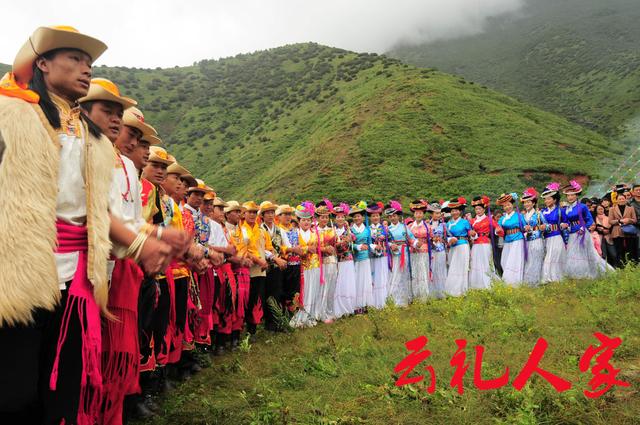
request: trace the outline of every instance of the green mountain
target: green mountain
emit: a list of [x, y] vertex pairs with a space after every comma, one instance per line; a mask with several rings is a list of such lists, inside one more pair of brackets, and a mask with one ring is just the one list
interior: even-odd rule
[[615, 134], [626, 121], [640, 114], [640, 4], [637, 0], [529, 0], [519, 16], [505, 16], [493, 19], [482, 34], [458, 39], [414, 46], [398, 47], [388, 54], [411, 64], [437, 68], [489, 86], [524, 101], [561, 115], [605, 134]]
[[225, 199], [251, 197], [289, 201], [326, 196], [341, 200], [427, 197], [434, 198], [485, 193], [495, 196], [504, 191], [521, 190], [527, 185], [540, 185], [552, 179], [581, 174], [586, 181], [598, 175], [600, 161], [608, 155], [609, 146], [604, 137], [565, 120], [463, 79], [429, 69], [420, 69], [401, 64], [398, 60], [372, 54], [350, 52], [313, 44], [298, 44], [215, 61], [206, 59], [190, 67], [156, 70], [98, 67], [93, 74], [109, 78], [120, 84], [122, 92], [137, 99], [149, 122], [158, 128], [168, 150], [197, 175], [216, 188]]

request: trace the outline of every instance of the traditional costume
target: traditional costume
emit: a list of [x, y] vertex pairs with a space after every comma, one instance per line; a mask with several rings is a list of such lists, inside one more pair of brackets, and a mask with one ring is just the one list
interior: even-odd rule
[[[430, 230], [424, 219], [415, 219], [408, 228], [421, 245], [419, 248], [411, 248], [411, 271], [412, 273], [411, 280], [412, 300], [426, 299], [430, 294], [430, 283], [431, 267]], [[417, 200], [410, 204], [410, 209], [412, 212], [419, 211], [425, 212], [427, 208], [427, 203], [423, 201]]]
[[[236, 252], [236, 258], [240, 261], [232, 263], [232, 269], [235, 279], [236, 284], [235, 291], [236, 296], [234, 301], [233, 294], [233, 286], [231, 289], [231, 302], [226, 301], [223, 315], [225, 322], [231, 315], [231, 325], [232, 347], [237, 346], [245, 321], [245, 317], [248, 313], [248, 304], [250, 289], [250, 268], [242, 264], [241, 261], [248, 258], [249, 252], [248, 246], [245, 242], [240, 229], [240, 224], [233, 224], [228, 221], [225, 223], [227, 239], [234, 245]], [[236, 201], [228, 201], [224, 210], [226, 214], [236, 211], [242, 211], [242, 206]]]
[[487, 196], [475, 197], [471, 204], [472, 207], [479, 206], [483, 208], [482, 214], [477, 214], [471, 222], [471, 226], [476, 235], [471, 238], [473, 245], [471, 249], [470, 261], [469, 284], [469, 289], [488, 289], [491, 285], [492, 280], [498, 279], [495, 269], [493, 253], [493, 238], [498, 227], [497, 223], [492, 216], [487, 215], [487, 211], [490, 207], [490, 200]]
[[[445, 282], [445, 293], [454, 296], [460, 296], [466, 293], [469, 287], [469, 263], [470, 259], [469, 234], [471, 227], [470, 222], [462, 217], [466, 204], [466, 199], [461, 197], [456, 199], [451, 200], [442, 211], [448, 212], [454, 209], [458, 209], [461, 214], [456, 220], [452, 218], [448, 221], [446, 226], [447, 232], [447, 242], [449, 246], [449, 266], [447, 278]], [[452, 241], [455, 237], [455, 242]]]
[[543, 209], [540, 213], [544, 228], [542, 234], [545, 241], [545, 256], [543, 262], [542, 276], [541, 281], [545, 283], [556, 281], [560, 281], [565, 275], [566, 257], [566, 246], [564, 238], [562, 234], [561, 223], [566, 222], [563, 211], [558, 204], [560, 197], [559, 193], [560, 185], [557, 183], [550, 183], [540, 195], [544, 198], [550, 198], [554, 199], [554, 205]]
[[524, 218], [518, 210], [517, 205], [518, 196], [516, 193], [502, 194], [497, 201], [498, 205], [502, 206], [508, 203], [515, 204], [512, 212], [503, 214], [498, 223], [504, 232], [504, 246], [501, 258], [501, 264], [503, 271], [502, 279], [509, 285], [513, 286], [517, 286], [522, 283], [524, 276], [524, 270], [527, 254], [527, 248], [523, 233], [524, 229]]
[[[356, 293], [355, 280], [356, 280], [352, 246], [354, 238], [347, 223], [342, 226], [336, 225], [335, 229], [336, 241], [336, 249], [338, 264], [338, 270], [336, 282], [336, 288], [334, 300], [334, 314], [337, 319], [343, 316], [353, 314], [355, 310], [355, 301]], [[333, 209], [334, 214], [345, 216], [349, 214], [350, 207], [346, 203], [342, 203]]]
[[[299, 245], [303, 251], [301, 258], [302, 276], [299, 301], [301, 306], [290, 322], [291, 326], [296, 327], [306, 327], [315, 326], [321, 317], [322, 294], [321, 285], [321, 276], [319, 249], [319, 236], [316, 228], [312, 227], [306, 230], [298, 229], [298, 237]], [[301, 219], [313, 219], [315, 208], [312, 202], [305, 202], [295, 208], [295, 212], [296, 216]]]
[[[576, 201], [566, 206], [563, 211], [569, 227], [569, 236], [567, 244], [567, 249], [566, 272], [567, 276], [573, 278], [595, 278], [608, 270], [612, 269], [603, 258], [598, 255], [588, 233], [590, 228], [594, 223], [593, 218], [587, 207], [583, 204], [576, 200]], [[582, 191], [580, 184], [573, 180], [563, 190], [563, 194], [567, 195], [570, 194], [579, 195]]]
[[527, 245], [528, 255], [524, 271], [523, 281], [532, 286], [537, 286], [542, 280], [542, 271], [545, 254], [545, 249], [540, 226], [543, 222], [542, 214], [535, 208], [537, 203], [538, 193], [534, 188], [529, 188], [524, 191], [521, 201], [533, 201], [533, 208], [524, 211], [523, 217], [525, 226], [530, 226], [525, 231], [525, 236]]
[[[323, 273], [321, 285], [320, 320], [330, 324], [335, 318], [334, 303], [338, 270], [337, 257], [335, 253], [336, 235], [333, 226], [329, 225], [322, 227], [318, 226], [318, 232], [320, 239], [320, 245], [321, 251], [328, 249], [334, 254], [322, 254], [322, 269]], [[326, 215], [330, 215], [333, 207], [332, 202], [325, 200], [317, 204], [315, 212], [316, 216]]]
[[[431, 234], [431, 249], [432, 255], [431, 260], [432, 270], [432, 285], [430, 293], [435, 297], [439, 298], [445, 295], [445, 284], [447, 276], [447, 255], [445, 242], [447, 238], [446, 225], [443, 220], [436, 220], [432, 218], [428, 223]], [[441, 213], [441, 207], [439, 203], [435, 202], [428, 205], [428, 211], [432, 213]]]
[[[388, 291], [391, 261], [387, 237], [387, 228], [381, 223], [371, 224], [370, 225], [371, 238], [370, 255], [371, 267], [373, 275], [373, 301], [372, 306], [376, 308], [383, 308], [386, 304], [386, 300], [388, 296]], [[380, 202], [367, 207], [366, 211], [369, 215], [377, 213], [382, 215], [384, 212], [384, 204]]]
[[[392, 257], [392, 267], [389, 284], [389, 295], [397, 306], [407, 306], [411, 300], [411, 288], [410, 255], [409, 247], [413, 247], [417, 246], [417, 241], [404, 222], [401, 220], [395, 224], [391, 223], [386, 230], [387, 235]], [[396, 201], [391, 201], [385, 210], [385, 215], [390, 216], [396, 214], [402, 216], [402, 207], [400, 203]]]
[[[287, 260], [287, 267], [284, 272], [283, 281], [283, 290], [281, 303], [291, 311], [294, 299], [300, 292], [301, 273], [300, 256], [296, 254], [289, 249], [284, 252]], [[278, 223], [283, 232], [288, 242], [288, 248], [294, 248], [299, 246], [299, 238], [298, 229], [291, 224], [286, 226], [282, 223]], [[293, 214], [295, 210], [290, 205], [282, 204], [276, 210], [276, 217], [280, 218], [284, 214]]]
[[[49, 92], [37, 93], [26, 88], [33, 75], [34, 63], [38, 57], [58, 48], [71, 48], [86, 52], [93, 61], [107, 49], [103, 42], [79, 33], [71, 27], [41, 27], [36, 30], [20, 50], [13, 64], [13, 72], [5, 75], [0, 83], [0, 125], [4, 147], [0, 161], [0, 185], [3, 191], [3, 212], [0, 216], [0, 234], [21, 236], [5, 240], [0, 246], [0, 344], [4, 349], [0, 357], [0, 373], [4, 383], [0, 388], [0, 412], [22, 414], [15, 417], [16, 423], [67, 423], [90, 424], [97, 423], [103, 389], [100, 362], [101, 339], [100, 311], [107, 312], [108, 283], [107, 278], [107, 262], [111, 245], [109, 238], [112, 179], [115, 162], [114, 148], [106, 137], [89, 131], [88, 125], [80, 116], [80, 108]], [[40, 106], [45, 99], [54, 107], [61, 126], [54, 128]], [[43, 418], [33, 406], [39, 397], [44, 411]], [[38, 381], [43, 385], [38, 392]]]
[[[356, 312], [363, 312], [367, 306], [373, 305], [373, 282], [371, 266], [369, 255], [369, 248], [372, 242], [371, 233], [366, 222], [359, 225], [352, 224], [351, 228], [351, 232], [354, 237], [354, 242], [353, 246], [354, 252], [354, 261], [356, 276], [356, 295], [355, 304]], [[349, 213], [352, 217], [358, 213], [366, 217], [366, 205], [365, 201], [361, 201], [352, 207]]]

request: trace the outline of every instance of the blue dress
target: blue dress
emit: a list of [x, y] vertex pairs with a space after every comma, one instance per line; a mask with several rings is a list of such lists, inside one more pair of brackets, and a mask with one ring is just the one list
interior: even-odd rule
[[522, 232], [525, 219], [518, 211], [514, 211], [510, 214], [506, 214], [500, 218], [499, 224], [503, 229], [505, 233], [504, 239], [505, 243], [503, 249], [501, 259], [501, 264], [503, 271], [502, 279], [509, 285], [514, 286], [521, 284], [524, 278], [525, 260], [525, 255], [524, 236]]
[[[353, 246], [354, 257], [354, 261], [357, 262], [369, 259], [369, 246], [371, 243], [371, 232], [369, 228], [363, 224], [363, 230], [358, 231], [355, 225], [351, 225], [351, 231], [355, 238]], [[360, 246], [364, 244], [364, 245], [368, 246], [366, 250], [359, 250]]]
[[453, 247], [465, 244], [469, 244], [468, 239], [468, 233], [472, 228], [472, 227], [469, 221], [463, 218], [459, 218], [457, 221], [451, 220], [447, 223], [447, 231], [450, 238], [454, 237], [458, 239], [456, 243], [450, 246]]

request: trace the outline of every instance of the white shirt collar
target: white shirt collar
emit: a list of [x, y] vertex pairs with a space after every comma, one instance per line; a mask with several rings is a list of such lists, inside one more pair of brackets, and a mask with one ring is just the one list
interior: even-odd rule
[[363, 223], [359, 225], [353, 224], [353, 228], [358, 232], [363, 232], [365, 229], [365, 224]]

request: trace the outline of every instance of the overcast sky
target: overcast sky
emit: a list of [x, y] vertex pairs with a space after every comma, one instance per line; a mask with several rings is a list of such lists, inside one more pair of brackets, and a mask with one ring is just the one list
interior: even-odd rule
[[104, 41], [110, 47], [96, 64], [145, 67], [189, 65], [198, 60], [224, 57], [293, 43], [310, 41], [351, 50], [383, 53], [399, 41], [421, 42], [481, 32], [488, 17], [518, 11], [526, 0], [180, 0], [68, 0], [46, 1], [23, 0], [3, 3], [3, 21], [0, 27], [0, 63], [12, 63], [15, 53], [36, 27], [62, 24], [74, 26], [81, 31]]

